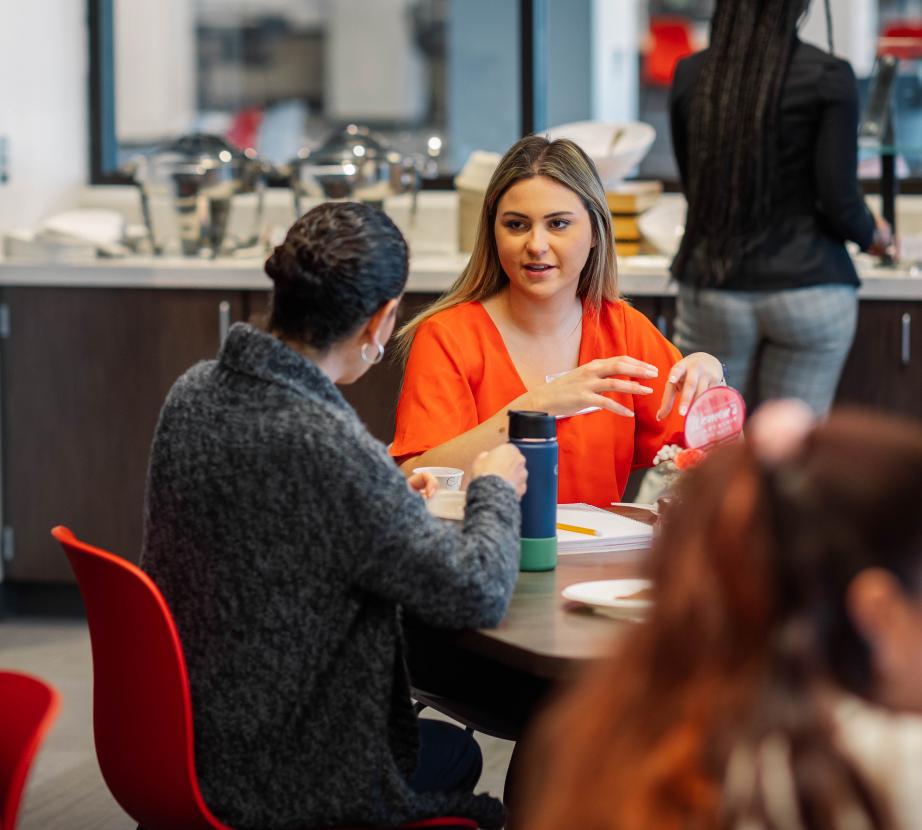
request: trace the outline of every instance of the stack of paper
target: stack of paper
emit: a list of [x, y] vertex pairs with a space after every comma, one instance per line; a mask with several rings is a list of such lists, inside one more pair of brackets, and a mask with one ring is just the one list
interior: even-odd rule
[[572, 554], [590, 552], [621, 551], [649, 547], [652, 541], [653, 530], [651, 526], [588, 504], [558, 504], [557, 517], [558, 524], [567, 524], [597, 531], [599, 535], [594, 535], [558, 529], [558, 554]]

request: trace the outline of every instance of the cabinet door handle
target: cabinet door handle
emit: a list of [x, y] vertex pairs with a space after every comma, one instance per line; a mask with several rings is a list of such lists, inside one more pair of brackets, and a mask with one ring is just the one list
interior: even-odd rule
[[902, 314], [901, 321], [901, 364], [909, 367], [911, 359], [911, 314], [907, 312]]
[[223, 345], [225, 339], [227, 335], [231, 322], [231, 310], [230, 303], [225, 300], [218, 303], [218, 318], [219, 344]]

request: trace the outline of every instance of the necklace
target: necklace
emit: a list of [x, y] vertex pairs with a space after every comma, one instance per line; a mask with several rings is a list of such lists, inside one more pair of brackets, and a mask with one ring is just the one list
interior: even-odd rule
[[[527, 337], [535, 336], [519, 327], [516, 321], [511, 305], [511, 299], [507, 292], [505, 299], [505, 315], [513, 327], [518, 330]], [[576, 331], [580, 329], [583, 318], [583, 306], [580, 300], [576, 320], [573, 326], [562, 338], [563, 342], [569, 342]]]
[[582, 305], [580, 305], [579, 314], [575, 324], [567, 336], [568, 341], [573, 335], [581, 326], [582, 321], [583, 317], [583, 312]]

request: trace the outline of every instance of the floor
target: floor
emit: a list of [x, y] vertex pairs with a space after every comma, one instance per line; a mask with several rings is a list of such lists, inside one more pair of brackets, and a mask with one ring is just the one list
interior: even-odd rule
[[[62, 698], [61, 711], [40, 752], [28, 781], [17, 830], [133, 830], [137, 826], [119, 807], [107, 791], [96, 762], [92, 739], [91, 654], [85, 621], [30, 618], [0, 619], [0, 668], [16, 669], [42, 677], [57, 688]], [[478, 734], [484, 756], [484, 772], [478, 789], [500, 795], [513, 744]]]

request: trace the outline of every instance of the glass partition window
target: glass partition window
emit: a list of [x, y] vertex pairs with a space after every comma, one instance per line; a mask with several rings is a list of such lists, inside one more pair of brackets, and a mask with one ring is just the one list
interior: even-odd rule
[[[371, 127], [402, 153], [435, 155], [438, 174], [448, 181], [474, 150], [503, 151], [522, 133], [524, 89], [531, 81], [521, 59], [526, 39], [540, 57], [541, 74], [532, 88], [543, 96], [544, 128], [581, 120], [618, 122], [641, 120], [656, 127], [656, 140], [634, 175], [675, 182], [676, 172], [669, 133], [668, 93], [677, 60], [707, 46], [708, 24], [714, 0], [159, 0], [155, 4], [130, 0], [89, 0], [94, 31], [94, 60], [104, 68], [93, 76], [94, 175], [102, 181], [131, 157], [179, 135], [199, 131], [218, 134], [278, 165], [291, 160], [301, 149], [317, 147], [333, 130], [352, 122]], [[922, 37], [922, 0], [831, 0], [835, 52], [854, 66], [864, 104], [881, 37]], [[922, 64], [916, 54], [902, 58], [893, 93], [896, 140], [901, 149], [898, 174], [922, 176]], [[815, 0], [801, 30], [803, 39], [828, 49], [824, 0]], [[544, 34], [524, 32], [525, 6], [543, 8]], [[862, 156], [862, 175], [876, 177], [880, 165], [873, 149]]]
[[373, 128], [400, 152], [437, 155], [440, 172], [454, 172], [472, 148], [502, 150], [519, 136], [518, 87], [518, 0], [217, 0], [159, 0], [155, 3], [113, 0], [114, 128], [116, 138], [106, 168], [120, 167], [128, 158], [184, 133], [205, 132], [221, 135], [277, 165], [289, 162], [304, 148], [317, 147], [333, 130], [352, 122]]

